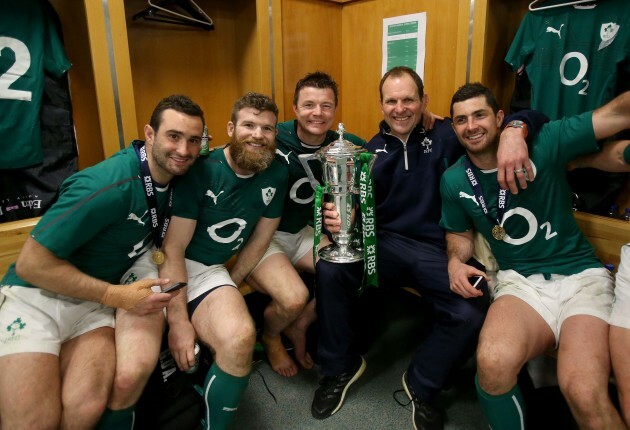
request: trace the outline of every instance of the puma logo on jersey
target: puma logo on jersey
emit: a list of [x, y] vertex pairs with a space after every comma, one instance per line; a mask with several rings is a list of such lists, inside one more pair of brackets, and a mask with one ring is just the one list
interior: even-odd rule
[[384, 153], [388, 153], [387, 149], [386, 148], [387, 144], [386, 143], [382, 149], [375, 149], [375, 153], [384, 152]]
[[207, 190], [206, 195], [212, 198], [215, 205], [217, 204], [217, 200], [220, 195], [224, 192], [223, 190], [219, 192], [219, 193], [215, 195], [212, 190]]
[[476, 205], [479, 206], [479, 204], [477, 201], [476, 197], [472, 195], [470, 195], [462, 191], [459, 192], [459, 197], [461, 198], [465, 198], [470, 199], [475, 202]]
[[546, 30], [547, 33], [554, 33], [558, 35], [559, 39], [561, 39], [561, 30], [564, 25], [565, 24], [561, 24], [560, 28], [556, 30], [556, 29], [550, 26], [547, 27]]
[[292, 151], [290, 151], [286, 154], [282, 153], [279, 149], [276, 148], [276, 154], [280, 155], [280, 156], [284, 157], [288, 165], [289, 163], [290, 165], [289, 159], [289, 155], [290, 155]]
[[130, 220], [137, 221], [140, 225], [144, 226], [145, 224], [146, 223], [142, 221], [142, 218], [147, 214], [148, 210], [147, 209], [139, 218], [136, 214], [132, 213], [129, 214], [127, 220]]

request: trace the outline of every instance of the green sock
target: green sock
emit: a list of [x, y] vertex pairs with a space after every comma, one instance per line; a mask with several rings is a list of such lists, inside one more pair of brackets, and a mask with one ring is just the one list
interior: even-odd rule
[[475, 380], [478, 397], [484, 413], [489, 423], [490, 427], [494, 430], [510, 430], [525, 429], [525, 406], [521, 392], [517, 384], [507, 393], [500, 395], [491, 395], [485, 392], [479, 385], [477, 374]]
[[205, 425], [203, 430], [211, 430], [227, 429], [238, 407], [241, 397], [247, 386], [249, 381], [249, 375], [242, 377], [237, 377], [226, 373], [218, 367], [216, 363], [213, 363], [206, 377], [204, 385], [204, 394], [206, 405]]
[[126, 409], [118, 410], [112, 410], [108, 408], [105, 411], [96, 427], [96, 430], [132, 430], [135, 419], [135, 405], [134, 405]]

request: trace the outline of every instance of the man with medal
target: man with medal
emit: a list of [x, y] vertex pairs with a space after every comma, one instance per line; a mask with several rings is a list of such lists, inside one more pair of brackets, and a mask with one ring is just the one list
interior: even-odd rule
[[[444, 234], [438, 225], [440, 208], [439, 179], [448, 166], [457, 160], [463, 152], [448, 120], [437, 120], [430, 131], [421, 124], [427, 101], [422, 80], [414, 70], [407, 67], [395, 67], [384, 75], [379, 85], [381, 109], [383, 114], [380, 130], [367, 144], [367, 149], [377, 155], [373, 170], [377, 243], [376, 247], [379, 287], [409, 287], [417, 290], [435, 312], [430, 331], [413, 356], [408, 369], [402, 376], [402, 384], [412, 403], [412, 424], [416, 429], [440, 429], [444, 427], [442, 415], [436, 406], [436, 400], [452, 371], [472, 355], [487, 307], [486, 299], [466, 299], [450, 291]], [[357, 291], [361, 285], [363, 274], [363, 263], [337, 264], [321, 260], [317, 263], [317, 313], [320, 330], [318, 353], [320, 368], [323, 377], [313, 399], [312, 414], [319, 419], [327, 418], [341, 408], [349, 388], [363, 373], [366, 363], [357, 350], [351, 318], [357, 305]], [[528, 160], [522, 128], [508, 127], [503, 136], [509, 140], [507, 152], [513, 155], [510, 166], [522, 166], [521, 160]], [[339, 231], [339, 216], [332, 203], [326, 203], [324, 213], [324, 223], [330, 232]], [[535, 132], [545, 120], [544, 115], [529, 111], [516, 118], [529, 121], [530, 131]], [[511, 173], [511, 182], [522, 178]]]
[[[185, 372], [195, 365], [195, 341], [202, 343], [213, 352], [214, 361], [206, 376], [203, 391], [206, 405], [205, 428], [224, 429], [230, 425], [249, 380], [256, 337], [255, 326], [242, 295], [236, 287], [247, 277], [261, 260], [280, 221], [287, 184], [287, 169], [275, 159], [275, 143], [278, 109], [273, 100], [263, 94], [247, 93], [235, 102], [227, 127], [230, 143], [222, 147], [214, 148], [206, 157], [202, 157], [178, 183], [174, 193], [172, 215], [163, 246], [164, 263], [157, 266], [148, 255], [139, 259], [129, 272], [137, 277], [159, 276], [170, 280], [169, 286], [177, 282], [188, 282], [181, 295], [170, 302], [167, 311], [169, 348], [179, 368]], [[129, 359], [137, 377], [131, 384], [141, 391], [158, 359], [163, 323], [151, 325], [148, 320], [143, 327], [144, 336], [137, 335], [142, 342]], [[238, 252], [238, 258], [229, 273], [224, 265]]]
[[[265, 310], [265, 317], [261, 340], [271, 366], [279, 375], [292, 376], [297, 373], [297, 366], [288, 354], [281, 340], [281, 333], [285, 334], [294, 346], [295, 357], [302, 367], [309, 369], [313, 367], [313, 359], [306, 350], [306, 331], [316, 317], [314, 299], [308, 303], [309, 291], [296, 270], [311, 273], [315, 271], [312, 250], [314, 245], [313, 212], [314, 193], [305, 171], [298, 157], [302, 154], [312, 154], [339, 138], [338, 133], [331, 131], [338, 102], [338, 91], [337, 84], [330, 75], [319, 71], [306, 74], [295, 86], [293, 109], [296, 119], [278, 124], [278, 134], [276, 138], [276, 159], [289, 170], [288, 191], [285, 198], [282, 218], [269, 248], [261, 262], [246, 280], [255, 289], [270, 296], [272, 300]], [[364, 140], [347, 132], [343, 137], [360, 146], [366, 145]], [[321, 167], [312, 162], [317, 178], [321, 179]], [[322, 234], [320, 248], [331, 243]]]
[[462, 86], [452, 98], [451, 111], [455, 133], [467, 152], [456, 164], [444, 173], [441, 183], [442, 217], [440, 224], [446, 231], [449, 276], [452, 291], [466, 298], [482, 296], [482, 292], [472, 288], [467, 278], [484, 273], [466, 263], [474, 251], [473, 228], [487, 239], [500, 268], [490, 308], [480, 335], [477, 357], [477, 388], [479, 400], [492, 429], [524, 429], [526, 424], [524, 404], [516, 376], [527, 361], [551, 349], [558, 348], [558, 378], [560, 387], [580, 428], [625, 428], [609, 397], [610, 356], [608, 346], [609, 320], [613, 298], [613, 280], [608, 270], [604, 268], [575, 222], [572, 209], [572, 193], [566, 181], [566, 164], [577, 156], [598, 150], [597, 141], [630, 127], [630, 92], [624, 93], [599, 109], [545, 124], [530, 146], [530, 160], [534, 173], [526, 190], [510, 195], [500, 191], [496, 177], [498, 135], [504, 115], [491, 91], [479, 83]]
[[[58, 200], [41, 219], [25, 243], [16, 263], [10, 267], [1, 283], [0, 342], [0, 425], [3, 429], [25, 428], [94, 428], [107, 405], [116, 367], [131, 351], [122, 350], [117, 343], [124, 334], [125, 321], [142, 321], [164, 317], [162, 311], [175, 294], [153, 293], [150, 287], [167, 284], [167, 279], [135, 279], [127, 285], [119, 285], [122, 274], [153, 244], [157, 230], [149, 213], [155, 212], [159, 226], [169, 203], [171, 178], [186, 172], [198, 156], [204, 120], [202, 110], [186, 96], [171, 96], [160, 101], [144, 130], [146, 142], [138, 141], [99, 164], [76, 173], [62, 184]], [[116, 334], [113, 329], [115, 309], [117, 313]]]

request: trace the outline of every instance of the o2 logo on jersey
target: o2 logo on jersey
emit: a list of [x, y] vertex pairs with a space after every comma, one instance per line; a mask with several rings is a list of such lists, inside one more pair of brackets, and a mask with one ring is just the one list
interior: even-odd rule
[[[559, 68], [560, 78], [562, 84], [568, 86], [573, 86], [581, 82], [583, 86], [578, 92], [579, 95], [587, 95], [587, 90], [590, 84], [589, 79], [583, 79], [587, 74], [589, 65], [588, 60], [585, 55], [579, 52], [570, 52], [565, 54], [561, 61]], [[579, 64], [579, 68], [577, 73], [573, 79], [567, 78], [567, 63], [573, 59], [577, 60]]]
[[29, 70], [31, 63], [31, 56], [27, 46], [21, 41], [17, 39], [9, 37], [0, 37], [0, 57], [8, 49], [13, 50], [16, 59], [9, 69], [0, 75], [0, 99], [31, 101], [32, 95], [31, 91], [18, 90], [9, 88], [12, 84], [20, 78]]
[[[232, 218], [227, 220], [226, 220], [207, 228], [207, 231], [210, 237], [215, 241], [219, 243], [228, 244], [233, 242], [237, 240], [237, 245], [232, 250], [238, 250], [243, 243], [245, 239], [239, 237], [242, 231], [246, 228], [247, 224], [245, 220], [238, 218]], [[236, 224], [236, 229], [229, 236], [225, 237], [219, 235], [218, 231], [232, 224]]]
[[502, 225], [511, 217], [517, 215], [522, 217], [528, 223], [528, 230], [526, 234], [520, 238], [512, 238], [508, 233], [503, 240], [505, 242], [514, 245], [522, 245], [527, 243], [534, 239], [538, 230], [546, 230], [545, 235], [545, 240], [549, 240], [557, 235], [558, 233], [552, 230], [551, 224], [547, 221], [539, 226], [535, 215], [527, 209], [522, 207], [519, 207], [508, 210], [504, 215]]

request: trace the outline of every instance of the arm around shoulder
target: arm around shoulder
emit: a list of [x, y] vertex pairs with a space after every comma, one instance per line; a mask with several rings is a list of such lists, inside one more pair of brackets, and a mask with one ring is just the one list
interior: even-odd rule
[[582, 156], [572, 160], [569, 164], [568, 170], [572, 170], [576, 168], [581, 168], [588, 167], [610, 172], [630, 172], [630, 140], [619, 140], [603, 144], [601, 150], [595, 153]]
[[616, 97], [608, 103], [600, 108], [596, 109], [593, 113], [592, 119], [595, 138], [599, 140], [613, 135], [623, 130], [630, 128], [630, 90]]

